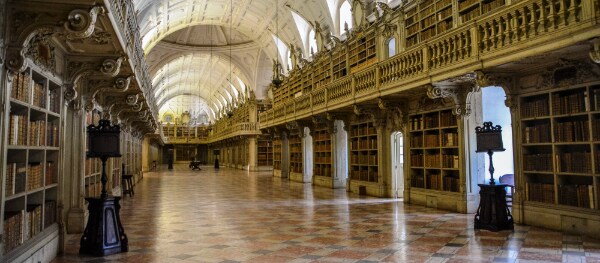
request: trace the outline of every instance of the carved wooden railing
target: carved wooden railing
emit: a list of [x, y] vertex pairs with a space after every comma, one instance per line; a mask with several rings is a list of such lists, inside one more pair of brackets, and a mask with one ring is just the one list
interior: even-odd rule
[[148, 66], [146, 63], [142, 46], [140, 32], [133, 1], [111, 0], [105, 0], [108, 6], [109, 12], [113, 16], [114, 20], [118, 25], [114, 29], [124, 42], [127, 55], [129, 61], [137, 79], [138, 84], [143, 93], [149, 107], [154, 117], [158, 116], [157, 104], [151, 90], [152, 85], [150, 79]]
[[[561, 46], [564, 47], [599, 35], [600, 0], [523, 0], [499, 9], [495, 12], [466, 23], [380, 62], [369, 66], [358, 72], [345, 76], [304, 95], [300, 98], [275, 104], [273, 108], [259, 115], [259, 121], [262, 128], [278, 125], [297, 118], [308, 112], [320, 113], [372, 99], [371, 94], [379, 94], [383, 91], [388, 94], [416, 87], [430, 81], [431, 76], [443, 72], [446, 78], [463, 75], [480, 65], [485, 60], [489, 66], [491, 60], [498, 60], [497, 64], [507, 64], [506, 57], [510, 56], [516, 61], [519, 57], [511, 56], [517, 51], [528, 49], [528, 55], [545, 52], [543, 48], [535, 51], [532, 46], [543, 47], [558, 38], [562, 38]], [[285, 82], [282, 88], [288, 88]]]
[[217, 125], [220, 127], [214, 127], [211, 134], [208, 137], [207, 142], [210, 143], [219, 141], [237, 136], [252, 135], [258, 135], [262, 133], [258, 128], [258, 122], [244, 122], [242, 123], [238, 123], [231, 125]]

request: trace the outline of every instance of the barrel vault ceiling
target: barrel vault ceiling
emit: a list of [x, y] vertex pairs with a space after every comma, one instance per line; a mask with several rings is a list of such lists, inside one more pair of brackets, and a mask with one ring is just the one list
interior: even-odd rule
[[215, 120], [229, 108], [236, 107], [241, 99], [248, 96], [251, 90], [258, 99], [267, 97], [267, 91], [272, 75], [272, 61], [276, 59], [277, 50], [274, 35], [278, 36], [284, 44], [302, 47], [302, 52], [308, 55], [310, 51], [306, 50], [301, 33], [296, 24], [292, 11], [311, 23], [318, 22], [322, 28], [333, 28], [333, 20], [329, 8], [347, 0], [151, 0], [134, 0], [143, 45], [152, 78], [152, 87], [161, 115], [168, 110], [178, 113], [191, 110], [193, 114], [207, 114], [209, 119]]

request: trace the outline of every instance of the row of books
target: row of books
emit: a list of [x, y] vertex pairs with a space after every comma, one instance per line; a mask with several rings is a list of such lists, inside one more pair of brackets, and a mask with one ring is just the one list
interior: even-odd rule
[[[48, 146], [58, 147], [59, 139], [58, 124], [50, 122], [50, 123], [43, 120], [27, 121], [27, 116], [23, 115], [10, 115], [9, 126], [9, 133], [8, 144], [13, 145]], [[29, 129], [27, 128], [29, 123]]]
[[595, 209], [594, 196], [594, 187], [591, 185], [558, 185], [559, 201], [560, 204]]
[[46, 106], [46, 98], [47, 100], [45, 84], [37, 82], [34, 81], [33, 88], [33, 99], [32, 103], [33, 105], [41, 108], [45, 108]]
[[457, 146], [458, 144], [458, 133], [443, 133], [442, 138], [442, 146], [446, 147], [453, 146]]
[[314, 150], [318, 152], [330, 152], [331, 150], [331, 144], [329, 143], [325, 144], [319, 144], [315, 145]]
[[57, 88], [57, 89], [50, 90], [49, 95], [49, 110], [55, 113], [60, 113], [60, 109], [61, 103], [60, 104], [61, 94], [60, 89]]
[[28, 164], [27, 169], [27, 189], [28, 191], [42, 187], [44, 186], [42, 179], [43, 179], [42, 175], [44, 170], [43, 168], [45, 168], [39, 163], [35, 163], [37, 164]]
[[377, 139], [373, 138], [368, 139], [370, 140], [365, 139], [353, 140], [351, 142], [351, 149], [354, 150], [374, 149], [377, 149]]
[[27, 140], [27, 116], [23, 115], [10, 115], [9, 126], [9, 132], [8, 145], [26, 145], [28, 141]]
[[329, 141], [331, 140], [331, 136], [325, 132], [318, 132], [317, 134], [313, 135], [313, 140], [318, 141]]
[[557, 122], [555, 126], [555, 134], [554, 134], [556, 142], [578, 142], [589, 141], [589, 128], [587, 120], [574, 120], [576, 121], [562, 122]]
[[439, 10], [448, 6], [452, 4], [452, 0], [441, 0], [436, 3], [436, 8]]
[[5, 192], [5, 196], [9, 197], [10, 196], [24, 192], [26, 188], [26, 179], [27, 165], [24, 163], [7, 163], [5, 184], [6, 182]]
[[377, 154], [365, 155], [367, 154], [362, 155], [356, 154], [352, 154], [351, 159], [351, 164], [354, 165], [377, 165], [378, 163], [378, 161]]
[[594, 141], [600, 141], [600, 119], [592, 119], [592, 128], [593, 126], [592, 133], [592, 137]]
[[351, 131], [351, 136], [355, 137], [356, 136], [374, 135], [378, 135], [377, 134], [376, 128], [371, 125], [364, 124], [362, 125], [353, 125]]
[[527, 100], [523, 101], [521, 107], [521, 117], [523, 118], [536, 117], [547, 116], [549, 115], [548, 98], [544, 96], [537, 97], [527, 98]]
[[29, 73], [22, 72], [20, 73], [12, 73], [11, 98], [19, 100], [24, 102], [29, 103], [29, 94], [31, 83], [31, 77]]
[[557, 170], [561, 172], [584, 173], [591, 173], [591, 154], [588, 152], [571, 152], [567, 153], [561, 153], [556, 156], [557, 160], [557, 166], [558, 164]]
[[412, 154], [410, 155], [411, 161], [411, 166], [416, 167], [424, 167], [423, 154]]
[[[48, 201], [43, 205], [28, 205], [26, 210], [4, 212], [4, 232], [3, 237], [4, 249], [4, 253], [10, 252], [24, 242], [35, 236], [41, 232], [43, 226], [47, 227], [56, 222], [56, 201]], [[44, 213], [42, 218], [42, 209]]]
[[505, 5], [505, 1], [503, 0], [495, 0], [485, 3], [483, 3], [482, 8], [484, 14], [496, 9]]
[[424, 137], [424, 146], [427, 147], [438, 147], [440, 146], [439, 135], [437, 134], [425, 134]]
[[442, 167], [447, 168], [459, 168], [459, 156], [457, 155], [444, 155], [446, 154], [442, 155]]
[[591, 91], [591, 106], [592, 106], [594, 111], [596, 111], [600, 110], [600, 87], [598, 86], [594, 86], [590, 89]]
[[315, 156], [314, 159], [315, 162], [318, 163], [325, 163], [330, 164], [331, 162], [331, 156]]
[[425, 155], [424, 157], [424, 161], [425, 167], [438, 168], [440, 168], [441, 165], [440, 160], [440, 155]]
[[378, 182], [378, 171], [376, 170], [352, 170], [351, 173], [351, 179], [361, 181], [374, 182]]
[[459, 192], [460, 190], [459, 183], [459, 179], [451, 176], [444, 176], [443, 179], [443, 189], [444, 191]]
[[465, 13], [460, 15], [460, 22], [463, 23], [470, 21], [475, 18], [481, 15], [480, 10], [479, 8], [475, 8]]
[[86, 176], [89, 175], [96, 173], [100, 173], [101, 172], [100, 167], [100, 159], [98, 158], [86, 158], [84, 164], [84, 173]]
[[299, 173], [303, 173], [303, 168], [301, 164], [298, 164], [290, 163], [290, 172]]
[[459, 2], [459, 8], [462, 12], [462, 8], [463, 9], [467, 7], [471, 6], [471, 5], [479, 2], [479, 0], [464, 0], [466, 1]]
[[546, 143], [551, 142], [550, 131], [550, 124], [548, 123], [540, 123], [530, 126], [524, 127], [523, 130], [523, 143]]
[[88, 197], [96, 197], [100, 196], [101, 190], [101, 184], [97, 182], [93, 182], [85, 185], [85, 196]]
[[331, 166], [329, 165], [320, 165], [312, 169], [315, 176], [324, 176], [331, 177]]
[[587, 99], [587, 93], [584, 91], [577, 92], [568, 94], [554, 93], [552, 96], [552, 106], [553, 114], [557, 115], [560, 114], [568, 114], [589, 111], [589, 104]]
[[552, 154], [524, 154], [523, 157], [523, 167], [524, 171], [540, 171], [551, 172], [553, 171]]
[[554, 186], [553, 184], [535, 183], [526, 183], [526, 195], [529, 199], [527, 200], [532, 201], [548, 203], [554, 203], [555, 193]]

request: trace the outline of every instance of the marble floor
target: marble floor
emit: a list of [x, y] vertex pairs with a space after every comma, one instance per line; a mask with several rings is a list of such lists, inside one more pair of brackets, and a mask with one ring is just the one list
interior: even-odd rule
[[404, 203], [400, 200], [363, 197], [346, 192], [342, 189], [334, 190], [273, 178], [269, 172], [254, 173], [223, 168], [217, 171], [210, 167], [191, 172], [187, 166], [177, 166], [174, 171], [147, 173], [135, 188], [135, 197], [124, 197], [121, 216], [129, 242], [129, 252], [98, 258], [78, 255], [80, 235], [68, 235], [65, 255], [60, 255], [53, 262], [234, 262], [492, 262], [600, 262], [600, 240], [524, 226], [516, 226], [514, 231], [492, 232], [473, 230], [473, 215], [458, 214]]

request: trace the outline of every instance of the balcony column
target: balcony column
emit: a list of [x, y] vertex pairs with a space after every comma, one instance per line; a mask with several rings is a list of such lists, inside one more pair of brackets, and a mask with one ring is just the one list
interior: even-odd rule
[[67, 158], [60, 158], [64, 160], [62, 169], [63, 173], [62, 179], [64, 192], [63, 193], [64, 206], [63, 211], [67, 211], [67, 220], [66, 229], [67, 233], [83, 233], [87, 219], [88, 213], [83, 199], [84, 195], [84, 187], [83, 176], [84, 172], [85, 148], [86, 133], [85, 128], [85, 112], [82, 107], [81, 98], [71, 107], [67, 106], [63, 109], [66, 113], [61, 130], [64, 130], [63, 135], [68, 139], [70, 147], [64, 147], [62, 155], [71, 157]]
[[248, 144], [247, 142], [249, 154], [248, 167], [249, 171], [256, 171], [257, 169], [257, 140], [256, 136], [252, 136], [248, 137]]

